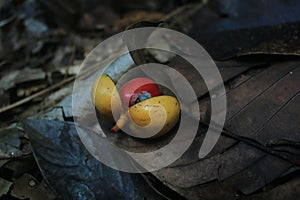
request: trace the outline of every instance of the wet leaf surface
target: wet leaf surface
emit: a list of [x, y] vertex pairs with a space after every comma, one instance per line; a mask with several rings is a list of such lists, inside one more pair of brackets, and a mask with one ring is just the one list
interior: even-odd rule
[[124, 173], [110, 168], [102, 164], [93, 157], [84, 147], [78, 136], [74, 123], [68, 123], [55, 121], [39, 120], [31, 120], [24, 122], [25, 128], [31, 140], [34, 151], [35, 157], [40, 167], [42, 172], [46, 179], [53, 188], [62, 198], [69, 199], [69, 198], [76, 199], [141, 199], [145, 198], [150, 199], [160, 199], [160, 196], [153, 191], [143, 180], [139, 175]]

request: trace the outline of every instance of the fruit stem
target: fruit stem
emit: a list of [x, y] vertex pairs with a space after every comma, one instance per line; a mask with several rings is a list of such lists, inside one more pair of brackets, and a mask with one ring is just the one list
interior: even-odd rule
[[121, 114], [121, 115], [114, 127], [113, 126], [111, 130], [115, 133], [117, 132], [127, 123], [128, 119], [128, 115], [129, 113], [128, 112]]

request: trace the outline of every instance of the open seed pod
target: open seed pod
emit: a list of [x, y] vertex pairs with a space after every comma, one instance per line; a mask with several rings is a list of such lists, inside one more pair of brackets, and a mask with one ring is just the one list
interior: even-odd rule
[[129, 114], [131, 119], [130, 120], [134, 123], [130, 123], [130, 128], [136, 136], [145, 137], [150, 136], [151, 138], [158, 137], [162, 136], [171, 130], [176, 124], [179, 118], [180, 114], [180, 108], [179, 103], [176, 98], [171, 96], [163, 95], [164, 96], [159, 96], [147, 99], [134, 105], [129, 108]]
[[[113, 81], [106, 75], [102, 75], [95, 83], [93, 90], [93, 101], [97, 109], [106, 120], [114, 121], [113, 114], [114, 111], [114, 116], [120, 116], [116, 124], [112, 129], [113, 132], [118, 132], [123, 126], [128, 125], [131, 135], [143, 138], [152, 138], [162, 136], [171, 130], [176, 124], [180, 116], [180, 107], [179, 103], [175, 97], [161, 94], [158, 87], [151, 79], [145, 78], [137, 78], [129, 81], [120, 88], [120, 95]], [[123, 103], [123, 109], [122, 106], [121, 99]]]
[[92, 99], [94, 104], [96, 108], [104, 118], [105, 119], [110, 121], [114, 121], [113, 113], [114, 111], [114, 116], [119, 117], [123, 110], [122, 105], [120, 98], [120, 96], [113, 81], [112, 80], [109, 76], [104, 74], [105, 75], [100, 76], [95, 82], [92, 92]]

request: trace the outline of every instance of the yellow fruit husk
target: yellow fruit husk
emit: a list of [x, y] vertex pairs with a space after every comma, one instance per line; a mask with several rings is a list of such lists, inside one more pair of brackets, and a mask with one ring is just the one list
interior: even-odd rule
[[122, 106], [119, 94], [114, 83], [109, 76], [104, 74], [97, 79], [93, 87], [92, 92], [92, 99], [94, 104], [96, 108], [104, 118], [111, 121], [115, 121], [113, 116], [113, 112], [116, 118], [117, 120], [122, 112]]
[[147, 133], [147, 134], [151, 133], [151, 137], [158, 137], [163, 135], [172, 129], [176, 124], [180, 116], [180, 107], [179, 103], [175, 97], [169, 96], [160, 96], [151, 98], [138, 103], [129, 108], [129, 112], [131, 119], [134, 123], [133, 125], [131, 124], [130, 128], [136, 136], [141, 136]]

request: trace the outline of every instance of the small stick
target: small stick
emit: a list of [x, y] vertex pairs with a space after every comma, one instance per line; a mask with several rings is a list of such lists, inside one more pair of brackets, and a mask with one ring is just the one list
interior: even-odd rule
[[72, 81], [74, 81], [76, 76], [72, 76], [58, 83], [53, 85], [48, 88], [36, 93], [21, 100], [7, 106], [0, 109], [0, 114], [17, 107], [22, 105], [36, 98], [52, 91]]

